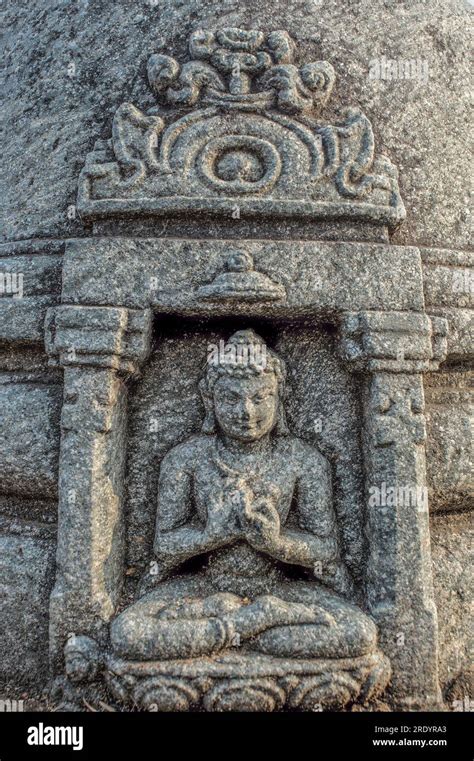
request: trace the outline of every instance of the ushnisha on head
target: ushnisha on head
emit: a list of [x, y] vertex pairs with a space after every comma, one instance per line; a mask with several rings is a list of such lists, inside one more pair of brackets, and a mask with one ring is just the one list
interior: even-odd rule
[[278, 435], [284, 435], [288, 433], [282, 402], [286, 377], [286, 369], [284, 363], [252, 329], [235, 332], [226, 343], [222, 341], [209, 356], [205, 377], [201, 382], [200, 388], [206, 411], [206, 415], [202, 429], [206, 434], [220, 432], [226, 437], [244, 442], [254, 442], [273, 432]]
[[[251, 272], [254, 268], [253, 258], [250, 253], [244, 251], [232, 250], [226, 261], [225, 266], [227, 271], [236, 272]], [[248, 332], [254, 332], [252, 331], [241, 331], [241, 333]]]

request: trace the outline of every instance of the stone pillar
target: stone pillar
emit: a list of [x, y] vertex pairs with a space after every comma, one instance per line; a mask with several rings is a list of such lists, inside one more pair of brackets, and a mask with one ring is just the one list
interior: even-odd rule
[[362, 395], [363, 443], [366, 486], [366, 524], [369, 547], [369, 555], [366, 570], [366, 597], [368, 608], [379, 627], [381, 647], [391, 660], [393, 677], [390, 688], [395, 704], [405, 709], [437, 704], [440, 699], [438, 677], [437, 615], [433, 592], [425, 458], [425, 431], [423, 372], [437, 368], [446, 350], [447, 322], [441, 318], [430, 318], [424, 314], [401, 312], [362, 312], [345, 315], [342, 327], [342, 353], [354, 371], [361, 374]]
[[151, 316], [148, 310], [138, 311], [122, 308], [71, 306], [66, 305], [48, 310], [46, 321], [46, 347], [52, 363], [59, 363], [64, 369], [64, 399], [61, 418], [61, 446], [60, 450], [57, 573], [50, 604], [50, 647], [53, 666], [59, 665], [63, 644], [69, 633], [92, 635], [100, 640], [104, 626], [114, 613], [122, 583], [124, 531], [123, 522], [123, 483], [126, 435], [127, 378], [136, 374], [141, 363], [148, 354], [151, 329]]

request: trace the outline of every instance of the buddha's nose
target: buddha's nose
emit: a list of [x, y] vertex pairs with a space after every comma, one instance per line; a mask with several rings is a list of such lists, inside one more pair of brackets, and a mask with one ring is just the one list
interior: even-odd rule
[[240, 406], [239, 411], [239, 415], [241, 419], [246, 421], [250, 420], [252, 413], [252, 404], [250, 400], [243, 400]]

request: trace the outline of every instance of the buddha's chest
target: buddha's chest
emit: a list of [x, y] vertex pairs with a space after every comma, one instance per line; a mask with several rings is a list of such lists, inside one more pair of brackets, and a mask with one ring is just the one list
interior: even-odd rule
[[234, 512], [247, 506], [251, 508], [253, 503], [263, 499], [270, 500], [280, 516], [280, 520], [284, 522], [288, 516], [295, 487], [296, 477], [287, 467], [267, 467], [263, 466], [257, 469], [240, 470], [223, 466], [219, 463], [211, 462], [196, 469], [193, 479], [193, 497], [196, 511], [201, 519], [205, 522], [210, 511], [215, 510]]

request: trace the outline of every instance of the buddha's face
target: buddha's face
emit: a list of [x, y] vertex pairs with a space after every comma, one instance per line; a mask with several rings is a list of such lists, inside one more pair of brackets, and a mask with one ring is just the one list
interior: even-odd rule
[[258, 375], [243, 378], [228, 376], [222, 376], [216, 382], [213, 393], [215, 417], [220, 428], [226, 436], [245, 442], [253, 442], [270, 433], [277, 421], [278, 401], [278, 382], [276, 376], [272, 373], [263, 373]]

